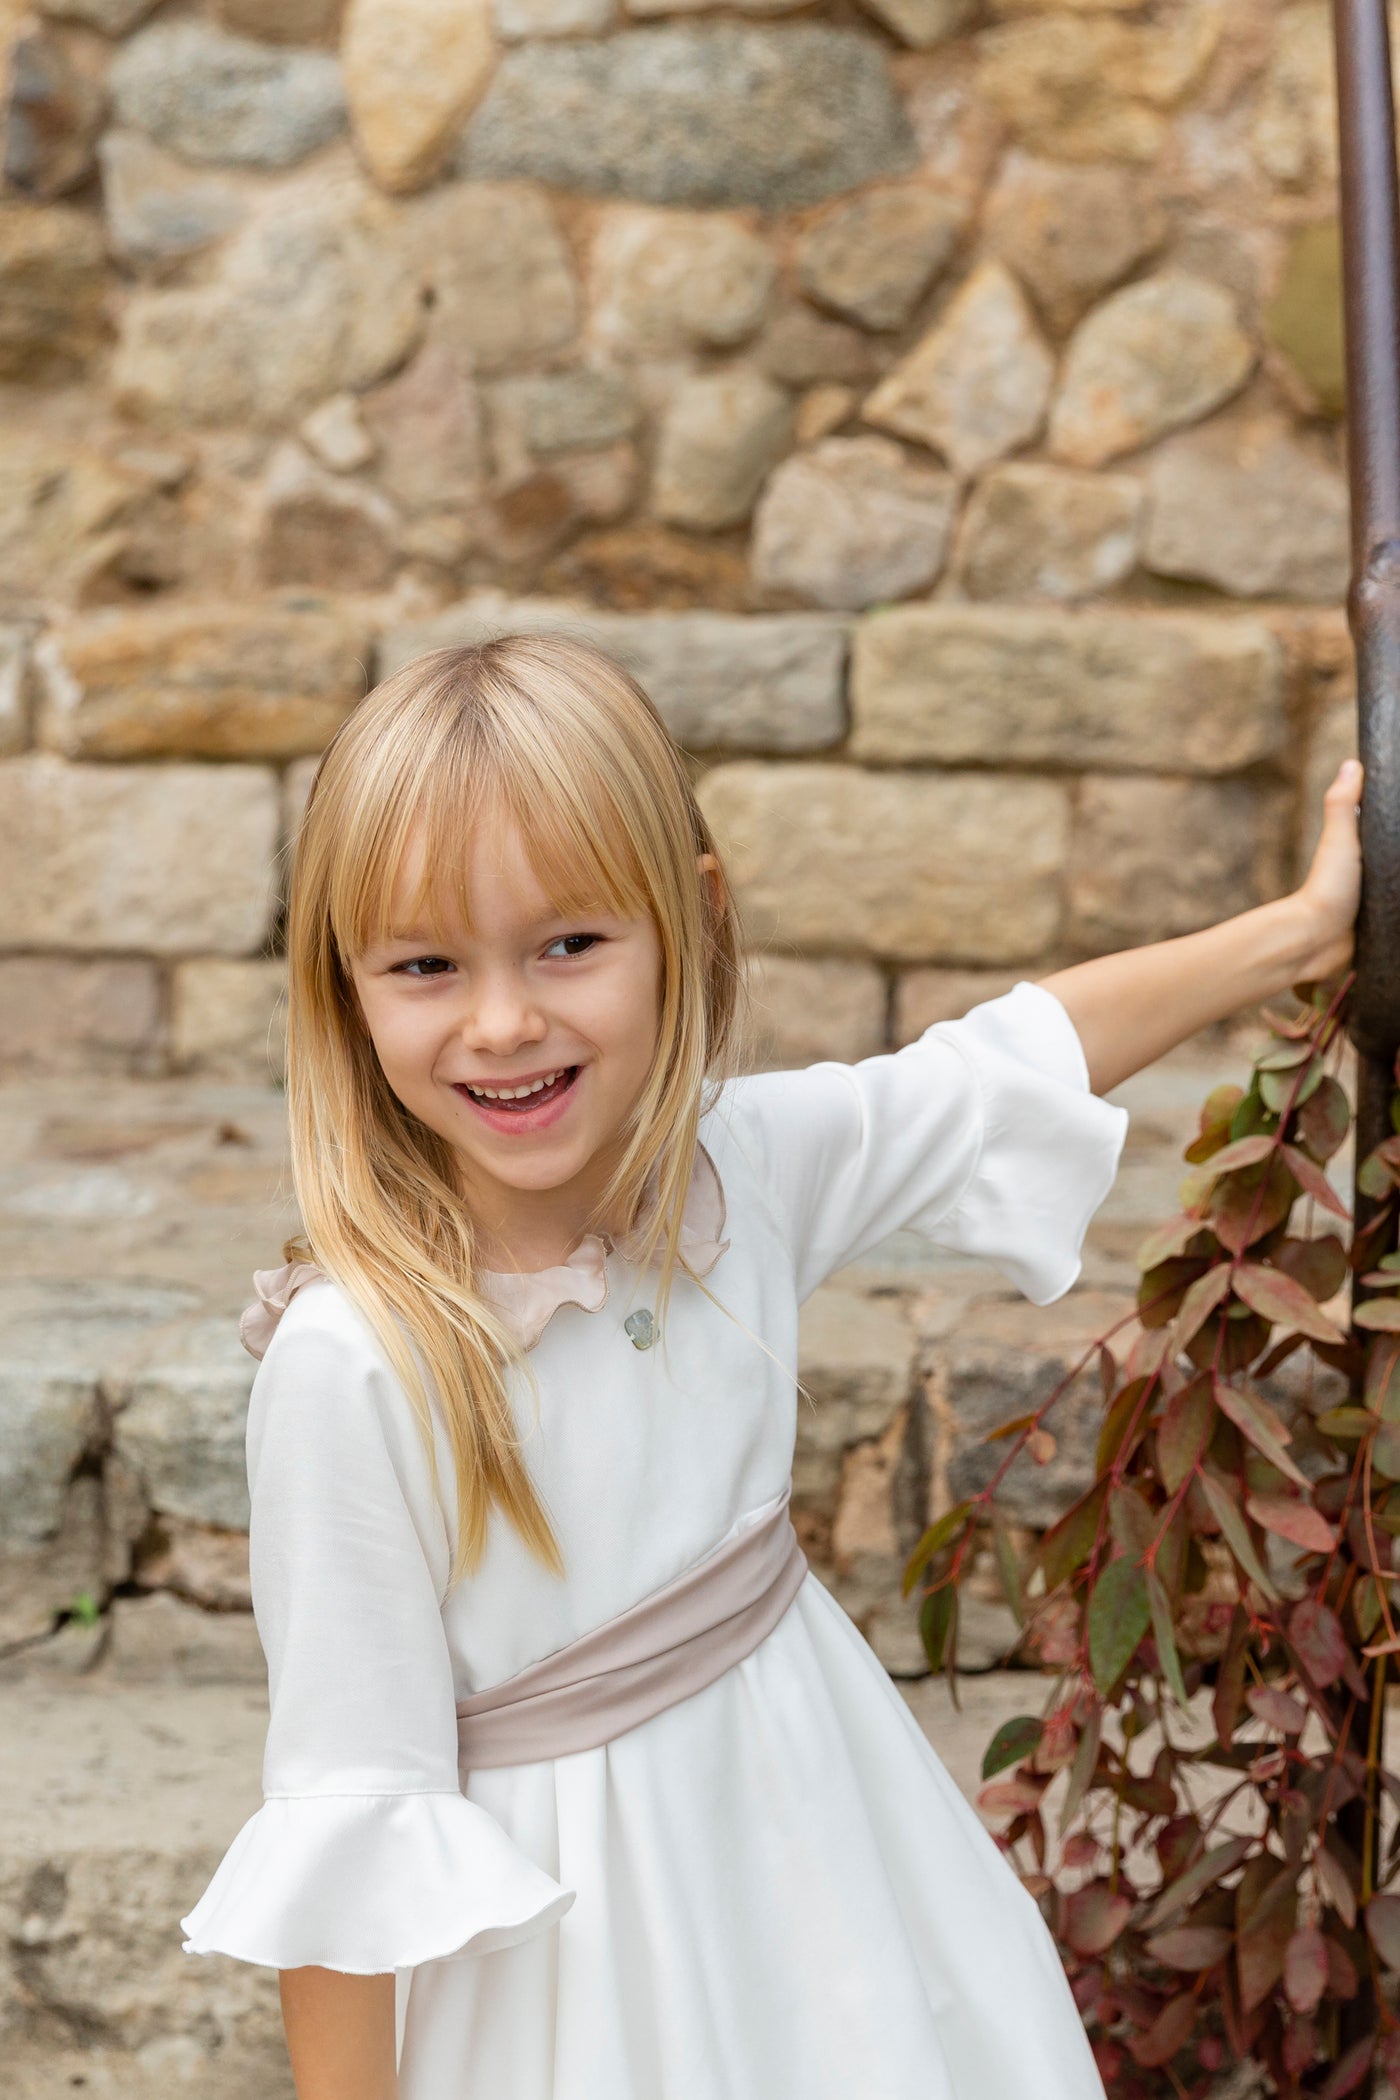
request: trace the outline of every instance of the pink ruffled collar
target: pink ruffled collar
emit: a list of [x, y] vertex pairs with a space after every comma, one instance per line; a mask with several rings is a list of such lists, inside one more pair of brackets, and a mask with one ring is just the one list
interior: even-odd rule
[[[591, 1312], [601, 1309], [608, 1297], [607, 1259], [613, 1253], [631, 1262], [640, 1254], [646, 1215], [631, 1233], [614, 1239], [606, 1235], [586, 1234], [562, 1264], [534, 1272], [480, 1271], [479, 1286], [527, 1349], [534, 1346], [556, 1310], [569, 1303]], [[708, 1275], [730, 1244], [723, 1236], [726, 1209], [722, 1183], [708, 1151], [700, 1144], [682, 1219], [679, 1250], [696, 1276]], [[255, 1358], [263, 1357], [283, 1313], [297, 1291], [325, 1273], [314, 1262], [299, 1260], [253, 1274], [256, 1301], [243, 1312], [239, 1328], [241, 1343]]]

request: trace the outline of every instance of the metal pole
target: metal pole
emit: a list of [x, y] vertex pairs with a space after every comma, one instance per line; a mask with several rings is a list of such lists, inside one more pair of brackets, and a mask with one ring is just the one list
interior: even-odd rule
[[[1359, 750], [1366, 773], [1362, 814], [1363, 889], [1357, 944], [1357, 981], [1350, 1026], [1358, 1060], [1356, 1149], [1359, 1162], [1390, 1132], [1389, 1109], [1400, 1024], [1400, 213], [1386, 0], [1333, 0], [1337, 65], [1352, 558], [1348, 611], [1357, 662]], [[1370, 1885], [1375, 1886], [1379, 1868], [1379, 1789], [1373, 1784], [1338, 1814], [1338, 1830], [1360, 1862], [1366, 1848], [1367, 1796], [1372, 1797]], [[1367, 1974], [1359, 1994], [1341, 2010], [1341, 2051], [1374, 2028], [1377, 2012]], [[1373, 1695], [1381, 1701], [1379, 1754], [1383, 1761], [1385, 1658], [1370, 1667]], [[1351, 1742], [1365, 1756], [1371, 1706], [1357, 1705]], [[1356, 1230], [1371, 1220], [1375, 1207], [1356, 1191]], [[1370, 2077], [1359, 2091], [1371, 2095]]]

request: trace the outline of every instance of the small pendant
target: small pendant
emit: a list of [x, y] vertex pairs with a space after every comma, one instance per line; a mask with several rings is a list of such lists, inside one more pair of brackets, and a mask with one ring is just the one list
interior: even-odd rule
[[623, 1323], [624, 1331], [637, 1349], [644, 1350], [653, 1344], [655, 1337], [654, 1317], [650, 1309], [640, 1308], [630, 1313]]

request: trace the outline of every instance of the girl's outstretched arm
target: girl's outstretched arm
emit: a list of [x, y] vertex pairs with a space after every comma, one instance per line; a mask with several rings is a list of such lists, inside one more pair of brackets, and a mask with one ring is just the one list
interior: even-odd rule
[[1361, 871], [1357, 806], [1363, 777], [1358, 761], [1344, 763], [1325, 796], [1323, 832], [1308, 874], [1296, 892], [1196, 933], [1074, 965], [1039, 981], [1064, 1004], [1082, 1041], [1093, 1091], [1102, 1094], [1208, 1024], [1227, 1018], [1295, 983], [1331, 977], [1351, 962]]
[[289, 2054], [298, 2100], [397, 2100], [395, 1982], [393, 1974], [353, 1975], [316, 1966], [280, 1971], [281, 2004]]

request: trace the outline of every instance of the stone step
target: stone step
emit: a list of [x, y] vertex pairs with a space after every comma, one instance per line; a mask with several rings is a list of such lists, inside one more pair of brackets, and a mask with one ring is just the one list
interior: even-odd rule
[[[256, 1808], [266, 1703], [262, 1656], [246, 1615], [203, 1613], [168, 1596], [117, 1600], [105, 1629], [77, 1628], [0, 1668], [0, 1798], [8, 1804], [0, 1851], [0, 2036], [6, 2100], [57, 2100], [77, 2088], [116, 2100], [165, 2100], [185, 2090], [203, 2100], [293, 2100], [282, 2044], [275, 1973], [221, 1957], [188, 1957], [181, 1949], [178, 1919], [199, 1895], [233, 1834]], [[900, 1684], [912, 1712], [963, 1794], [975, 1805], [984, 1751], [999, 1725], [1017, 1714], [1045, 1712], [1053, 1683], [1032, 1671], [993, 1671], [961, 1681], [957, 1707], [943, 1679]], [[1208, 1739], [1212, 1731], [1204, 1699], [1172, 1727], [1181, 1744]], [[1047, 1796], [1052, 1871], [1057, 1851], [1055, 1823], [1065, 1775], [1058, 1775]], [[1388, 1755], [1400, 1762], [1400, 1698], [1391, 1705]], [[1133, 1762], [1147, 1769], [1155, 1745], [1150, 1734], [1133, 1744]], [[1156, 1878], [1140, 1853], [1133, 1858], [1148, 1885]], [[1206, 1775], [1197, 1790], [1205, 1802], [1216, 1786]], [[1248, 2085], [1227, 2089], [1234, 2100], [1248, 2100]]]

